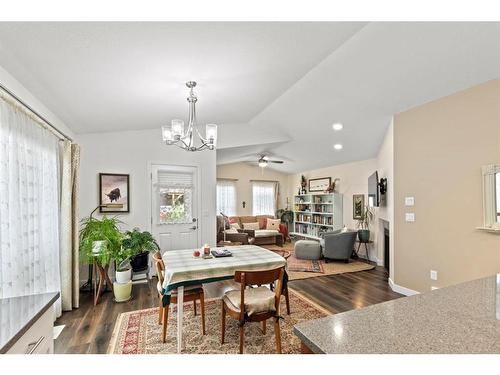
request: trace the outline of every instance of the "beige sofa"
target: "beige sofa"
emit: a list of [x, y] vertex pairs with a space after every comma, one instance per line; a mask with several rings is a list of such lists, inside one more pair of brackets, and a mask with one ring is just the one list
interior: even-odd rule
[[235, 222], [239, 224], [240, 228], [238, 231], [241, 233], [247, 233], [249, 237], [254, 239], [253, 242], [256, 245], [261, 245], [274, 244], [279, 246], [283, 246], [284, 239], [283, 234], [276, 230], [267, 230], [263, 228], [257, 230], [249, 229], [245, 229], [243, 224], [248, 223], [253, 223], [257, 222], [261, 224], [261, 228], [263, 225], [263, 220], [269, 218], [274, 219], [274, 216], [266, 215], [261, 215], [257, 216], [234, 216], [229, 218], [230, 222]]

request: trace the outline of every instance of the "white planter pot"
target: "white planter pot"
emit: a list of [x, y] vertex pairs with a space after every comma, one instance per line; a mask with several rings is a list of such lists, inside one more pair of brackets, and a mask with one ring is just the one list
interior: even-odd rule
[[115, 282], [113, 284], [113, 290], [115, 298], [115, 302], [123, 302], [127, 301], [131, 298], [132, 282], [130, 281], [127, 283], [122, 284]]
[[116, 282], [120, 284], [124, 284], [129, 282], [130, 280], [131, 282], [132, 273], [130, 268], [129, 270], [123, 271], [116, 271]]

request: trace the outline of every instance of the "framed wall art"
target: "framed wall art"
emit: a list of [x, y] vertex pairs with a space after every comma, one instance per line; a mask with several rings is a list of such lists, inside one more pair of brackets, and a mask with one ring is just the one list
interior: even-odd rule
[[327, 178], [323, 178], [309, 179], [309, 192], [323, 192], [329, 189], [329, 188], [331, 184], [331, 177], [325, 177]]
[[364, 213], [365, 206], [364, 201], [365, 197], [364, 194], [357, 194], [353, 195], [353, 219], [357, 220], [361, 219]]
[[99, 173], [99, 205], [114, 204], [122, 204], [123, 208], [109, 207], [100, 207], [99, 212], [102, 213], [126, 213], [130, 211], [129, 178], [129, 174]]

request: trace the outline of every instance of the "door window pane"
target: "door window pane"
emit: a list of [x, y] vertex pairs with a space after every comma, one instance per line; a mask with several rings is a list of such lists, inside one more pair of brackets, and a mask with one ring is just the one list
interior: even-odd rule
[[192, 193], [192, 189], [188, 188], [181, 189], [177, 188], [159, 188], [159, 222], [164, 224], [173, 223], [188, 223], [192, 222], [191, 197]]

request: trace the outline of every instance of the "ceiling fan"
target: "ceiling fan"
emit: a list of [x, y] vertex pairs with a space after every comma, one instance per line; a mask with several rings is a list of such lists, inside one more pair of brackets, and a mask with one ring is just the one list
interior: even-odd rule
[[260, 155], [258, 161], [258, 163], [259, 167], [263, 168], [267, 167], [269, 163], [283, 164], [285, 162], [281, 160], [270, 160], [268, 155]]

